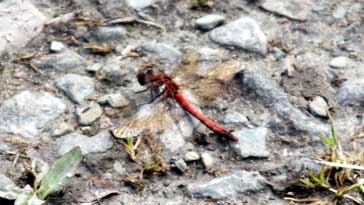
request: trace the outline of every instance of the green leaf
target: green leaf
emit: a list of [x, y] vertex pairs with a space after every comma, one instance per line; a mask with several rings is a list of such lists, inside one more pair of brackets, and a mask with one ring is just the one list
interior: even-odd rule
[[32, 196], [34, 193], [31, 187], [28, 185], [30, 187], [25, 187], [22, 193], [19, 194], [16, 199], [14, 203], [14, 205], [27, 205], [29, 200], [33, 197]]
[[54, 163], [47, 174], [46, 174], [41, 182], [40, 187], [37, 191], [37, 196], [41, 199], [45, 199], [49, 195], [56, 192], [61, 190], [67, 183], [69, 179], [73, 176], [78, 166], [82, 159], [82, 153], [80, 147], [76, 147], [64, 155]]
[[363, 193], [364, 193], [364, 185], [360, 185], [359, 188], [360, 192]]
[[5, 176], [6, 175], [0, 174], [0, 198], [3, 198], [9, 200], [15, 200], [17, 197], [22, 191], [19, 187], [17, 187], [13, 181]]
[[326, 172], [325, 168], [323, 168], [320, 170], [319, 177], [321, 181], [326, 181], [325, 174], [325, 170]]
[[34, 192], [34, 191], [28, 184], [26, 187], [22, 189], [22, 193], [19, 194], [15, 202], [14, 201], [14, 205], [41, 205], [45, 204], [45, 201], [38, 198]]
[[330, 125], [331, 131], [330, 129], [331, 133], [331, 136], [335, 145], [337, 145], [337, 138], [333, 122], [331, 120]]
[[38, 189], [40, 181], [42, 180], [44, 176], [48, 173], [49, 169], [49, 168], [48, 164], [40, 159], [35, 158], [35, 159], [32, 160], [31, 169], [32, 174], [35, 176], [35, 179], [33, 188], [36, 190]]
[[327, 137], [323, 135], [322, 134], [321, 139], [328, 147], [332, 149], [333, 148], [334, 148], [336, 144], [334, 139], [332, 138]]
[[307, 180], [303, 179], [299, 179], [300, 182], [307, 186], [311, 188], [314, 188], [316, 186], [314, 184]]
[[128, 137], [130, 138], [127, 138], [127, 146], [130, 148], [128, 149], [133, 149], [134, 145], [134, 141], [132, 137]]
[[309, 174], [309, 175], [312, 181], [320, 185], [321, 186], [325, 186], [325, 181], [316, 176], [312, 173]]

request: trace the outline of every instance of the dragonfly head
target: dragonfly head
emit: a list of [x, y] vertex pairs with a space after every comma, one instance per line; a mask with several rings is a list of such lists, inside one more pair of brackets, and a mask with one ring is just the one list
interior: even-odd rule
[[137, 79], [140, 85], [142, 85], [142, 86], [148, 83], [150, 79], [154, 74], [153, 70], [150, 68], [145, 68], [147, 69], [143, 69], [139, 71], [137, 75]]

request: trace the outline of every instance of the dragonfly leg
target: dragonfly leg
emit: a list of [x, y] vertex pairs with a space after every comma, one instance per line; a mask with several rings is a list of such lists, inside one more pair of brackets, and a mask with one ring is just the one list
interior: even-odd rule
[[163, 91], [158, 93], [156, 96], [152, 96], [151, 101], [150, 99], [149, 104], [153, 103], [154, 102], [158, 99], [159, 100], [164, 100], [167, 96], [168, 98], [168, 93], [165, 88]]
[[135, 91], [135, 94], [143, 93], [148, 91], [149, 90], [151, 89], [149, 88], [147, 88], [139, 91]]
[[157, 99], [161, 101], [165, 99], [168, 95], [168, 94], [164, 89], [162, 92], [155, 94], [155, 91], [151, 90], [150, 95], [151, 93], [151, 98], [150, 98], [151, 100], [141, 104], [136, 105], [139, 107], [142, 106], [149, 104], [151, 104], [157, 100]]

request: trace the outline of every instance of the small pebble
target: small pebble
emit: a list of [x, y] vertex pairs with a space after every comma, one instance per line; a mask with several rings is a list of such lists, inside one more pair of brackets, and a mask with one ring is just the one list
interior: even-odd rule
[[122, 94], [118, 93], [114, 93], [116, 94], [110, 94], [102, 96], [98, 101], [99, 104], [104, 105], [102, 104], [107, 104], [114, 108], [118, 108], [127, 106], [130, 103]]
[[54, 138], [58, 137], [63, 136], [63, 135], [71, 133], [73, 131], [73, 127], [68, 123], [64, 122], [57, 124], [57, 127], [51, 130], [50, 135], [52, 137], [56, 137]]
[[268, 129], [264, 127], [259, 127], [255, 128], [251, 128], [251, 129], [244, 128], [233, 133], [235, 136], [239, 138], [239, 142], [231, 142], [231, 147], [234, 152], [241, 157], [244, 158], [252, 157], [265, 158], [269, 157], [269, 151], [267, 148], [266, 143], [268, 136]]
[[78, 122], [82, 125], [90, 125], [94, 122], [100, 118], [103, 112], [102, 108], [96, 103], [92, 103], [92, 104], [84, 108], [79, 109], [76, 114], [77, 116]]
[[186, 163], [183, 159], [180, 159], [176, 161], [175, 164], [179, 171], [181, 171], [183, 174], [186, 170], [187, 172], [188, 167]]
[[224, 118], [224, 122], [227, 123], [232, 123], [243, 124], [248, 122], [248, 121], [247, 117], [238, 112], [233, 111], [229, 111], [227, 112], [226, 113], [226, 114]]
[[201, 154], [201, 157], [203, 164], [207, 170], [208, 169], [210, 168], [214, 165], [214, 161], [215, 161], [213, 157], [211, 156], [212, 155], [206, 152], [205, 152]]
[[187, 162], [196, 161], [200, 159], [200, 155], [196, 152], [192, 151], [187, 152], [184, 156], [184, 160]]
[[128, 5], [129, 6], [135, 10], [139, 11], [144, 9], [148, 7], [152, 4], [152, 0], [126, 0], [126, 1]]
[[278, 60], [279, 60], [285, 57], [286, 55], [287, 54], [280, 49], [275, 47], [273, 49], [273, 55], [277, 61]]
[[116, 173], [120, 176], [126, 175], [125, 174], [125, 169], [122, 164], [118, 161], [117, 161], [113, 164], [113, 168]]
[[337, 68], [345, 68], [347, 66], [348, 62], [348, 58], [344, 56], [340, 56], [340, 57], [333, 58], [330, 62], [330, 64], [329, 62], [330, 67]]
[[52, 41], [50, 47], [50, 51], [53, 52], [58, 53], [63, 51], [67, 48], [65, 46], [62, 42], [56, 41]]
[[92, 73], [97, 73], [101, 70], [103, 65], [100, 63], [95, 63], [91, 65], [86, 68], [86, 71]]
[[102, 177], [103, 180], [112, 180], [113, 177], [111, 173], [107, 172], [103, 174]]
[[202, 30], [210, 30], [224, 23], [225, 21], [225, 17], [221, 15], [215, 14], [210, 14], [205, 16], [204, 16], [196, 20], [196, 27]]
[[320, 97], [321, 96], [317, 96], [308, 104], [309, 108], [312, 113], [318, 116], [325, 117], [327, 116], [328, 105], [324, 98]]
[[337, 7], [333, 13], [333, 17], [336, 19], [340, 19], [344, 18], [347, 12], [347, 9], [345, 7], [341, 6], [338, 7], [338, 9]]
[[111, 107], [116, 108], [124, 107], [130, 104], [129, 103], [129, 102], [122, 94], [118, 93], [119, 94], [110, 95], [110, 99], [109, 97], [108, 102]]

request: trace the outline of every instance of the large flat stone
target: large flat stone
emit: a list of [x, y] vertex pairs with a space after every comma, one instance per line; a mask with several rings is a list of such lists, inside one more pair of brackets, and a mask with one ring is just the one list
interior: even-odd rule
[[66, 153], [73, 148], [77, 146], [81, 148], [83, 154], [97, 153], [104, 152], [111, 148], [113, 145], [112, 137], [110, 133], [108, 132], [102, 132], [92, 137], [88, 137], [75, 132], [70, 134], [69, 134], [57, 139], [56, 143], [57, 147], [57, 152], [60, 156]]
[[0, 29], [0, 55], [6, 52], [13, 51], [18, 49], [26, 45], [28, 41], [35, 37], [42, 31], [43, 27], [47, 20], [47, 18], [28, 0], [4, 0], [0, 2], [0, 20], [1, 24]]
[[262, 55], [266, 55], [267, 51], [267, 44], [268, 44], [266, 35], [263, 32], [257, 22], [253, 19], [249, 17], [243, 17], [228, 24], [212, 30], [209, 34], [210, 39], [216, 43], [226, 47], [233, 47], [242, 49], [248, 51], [255, 52]]
[[66, 106], [61, 99], [57, 98], [50, 94], [42, 91], [40, 92], [24, 91], [5, 101], [0, 108], [0, 133], [5, 133], [18, 134], [24, 137], [31, 138], [37, 136], [40, 132], [47, 124], [55, 119], [65, 112]]
[[205, 198], [222, 199], [230, 197], [236, 197], [240, 194], [253, 191], [258, 191], [264, 189], [264, 184], [265, 178], [257, 172], [250, 172], [242, 170], [243, 171], [236, 171], [229, 175], [217, 178], [207, 182], [199, 182], [188, 185], [187, 189], [189, 195], [195, 198]]

